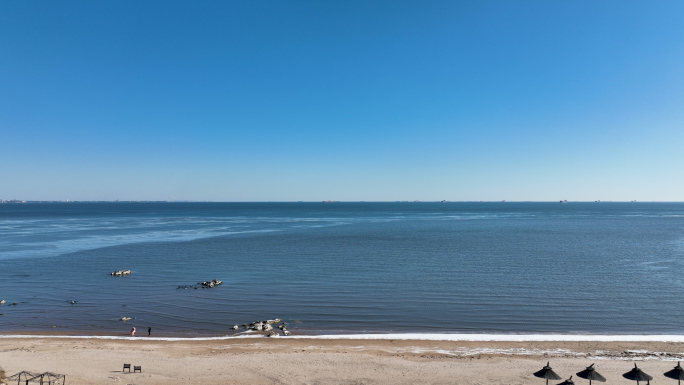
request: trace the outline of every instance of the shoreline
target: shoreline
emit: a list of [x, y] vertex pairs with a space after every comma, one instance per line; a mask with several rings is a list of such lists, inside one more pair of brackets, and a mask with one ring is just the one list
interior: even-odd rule
[[157, 333], [153, 336], [145, 336], [145, 330], [141, 330], [138, 336], [130, 337], [127, 333], [113, 334], [104, 332], [96, 333], [81, 331], [12, 331], [0, 332], [0, 339], [23, 339], [38, 338], [124, 340], [173, 341], [206, 341], [256, 339], [283, 339], [379, 341], [384, 340], [423, 341], [474, 342], [646, 342], [659, 342], [684, 343], [684, 334], [556, 334], [550, 334], [536, 333], [532, 334], [512, 333], [382, 333], [378, 332], [370, 333], [340, 333], [326, 334], [322, 332], [317, 334], [296, 331], [294, 335], [269, 337], [267, 333], [246, 331], [229, 334], [192, 335], [192, 333], [175, 334], [171, 333]]

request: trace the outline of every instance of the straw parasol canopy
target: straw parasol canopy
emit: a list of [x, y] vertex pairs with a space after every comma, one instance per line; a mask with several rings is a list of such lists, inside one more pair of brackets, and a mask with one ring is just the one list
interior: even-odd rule
[[681, 384], [681, 380], [684, 380], [684, 368], [681, 367], [680, 362], [678, 362], [678, 365], [673, 369], [669, 371], [664, 373], [665, 376], [669, 378], [678, 380], [678, 384]]
[[637, 385], [638, 385], [640, 381], [649, 381], [654, 378], [653, 377], [647, 374], [637, 367], [636, 363], [635, 362], [634, 368], [628, 372], [624, 374], [623, 373], [623, 377], [630, 380], [637, 381]]
[[15, 374], [7, 378], [8, 382], [8, 384], [11, 384], [15, 382], [15, 380], [18, 385], [22, 383], [24, 383], [31, 378], [32, 378], [38, 375], [39, 377], [39, 373], [32, 372], [26, 371], [22, 371], [20, 372]]
[[28, 378], [27, 382], [40, 382], [41, 385], [46, 383], [49, 385], [57, 384], [61, 383], [63, 385], [65, 384], [65, 375], [49, 372], [43, 372], [45, 373], [38, 374], [32, 378]]
[[574, 385], [574, 381], [572, 381], [572, 376], [570, 376], [570, 378], [556, 385]]
[[546, 379], [546, 385], [548, 385], [548, 381], [551, 380], [559, 380], [562, 378], [557, 374], [555, 373], [549, 365], [549, 362], [540, 370], [532, 374], [536, 377]]
[[601, 382], [606, 382], [606, 379], [601, 375], [597, 372], [595, 371], [594, 364], [592, 364], [584, 370], [577, 373], [576, 374], [578, 377], [589, 380], [591, 385], [592, 380], [598, 381]]

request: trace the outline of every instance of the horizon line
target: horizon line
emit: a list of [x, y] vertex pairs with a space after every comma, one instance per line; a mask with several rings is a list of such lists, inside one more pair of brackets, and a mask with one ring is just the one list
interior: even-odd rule
[[247, 200], [241, 201], [201, 200], [67, 200], [26, 200], [14, 199], [6, 200], [0, 199], [0, 203], [11, 204], [48, 203], [560, 203], [564, 204], [569, 203], [684, 203], [684, 201], [651, 200], [647, 201], [631, 200], [549, 200], [281, 200], [259, 200], [251, 201]]

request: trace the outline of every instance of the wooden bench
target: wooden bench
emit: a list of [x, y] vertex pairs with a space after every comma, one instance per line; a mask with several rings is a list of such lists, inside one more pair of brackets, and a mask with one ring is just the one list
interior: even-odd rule
[[136, 371], [141, 373], [141, 366], [134, 366], [134, 372], [133, 370], [134, 374]]
[[126, 370], [127, 368], [130, 373], [131, 369], [131, 364], [124, 364], [122, 372]]

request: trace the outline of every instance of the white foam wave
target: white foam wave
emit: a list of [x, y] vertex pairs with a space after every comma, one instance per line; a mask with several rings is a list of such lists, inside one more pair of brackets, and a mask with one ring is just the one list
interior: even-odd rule
[[545, 341], [554, 342], [583, 342], [587, 341], [610, 342], [684, 342], [684, 335], [626, 335], [572, 334], [446, 334], [402, 333], [404, 334], [341, 334], [337, 335], [291, 336], [287, 338], [335, 339], [366, 339], [370, 340], [374, 339], [383, 340], [395, 339], [400, 340], [429, 340], [442, 341], [509, 342], [541, 342]]

